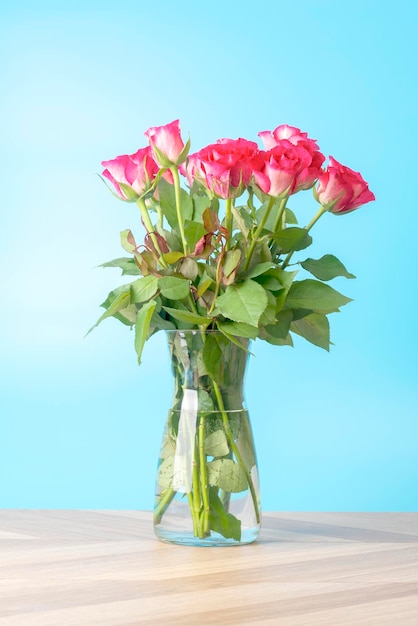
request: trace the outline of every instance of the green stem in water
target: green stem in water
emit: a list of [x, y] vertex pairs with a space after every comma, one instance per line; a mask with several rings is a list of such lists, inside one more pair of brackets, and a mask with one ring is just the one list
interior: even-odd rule
[[224, 404], [219, 386], [212, 378], [213, 385], [219, 408], [221, 413], [226, 435], [231, 449], [233, 452], [238, 463], [244, 471], [252, 497], [257, 523], [260, 523], [261, 519], [257, 496], [250, 472], [243, 460], [233, 438]]
[[[320, 218], [324, 213], [328, 211], [328, 209], [322, 206], [320, 208], [305, 228], [306, 231], [309, 232], [315, 224]], [[293, 254], [293, 251], [290, 251], [284, 260], [282, 267], [282, 269], [285, 269], [288, 265], [291, 258]]]
[[184, 253], [187, 257], [188, 251], [187, 241], [185, 236], [183, 218], [181, 207], [180, 186], [180, 181], [178, 172], [178, 168], [175, 166], [171, 166], [170, 170], [173, 176], [175, 195], [177, 218]]
[[154, 514], [154, 523], [159, 524], [166, 510], [173, 499], [177, 492], [172, 489], [168, 488], [162, 492], [159, 499], [158, 504], [155, 509]]
[[272, 208], [274, 204], [275, 198], [271, 197], [265, 212], [258, 226], [253, 235], [249, 250], [244, 267], [244, 272], [248, 269], [251, 258], [258, 240], [258, 238], [270, 214]]
[[201, 415], [198, 430], [199, 454], [200, 478], [202, 499], [203, 501], [203, 515], [201, 519], [203, 535], [206, 536], [209, 534], [209, 509], [210, 511], [208, 488], [208, 482], [206, 460], [206, 455], [204, 451], [204, 441], [205, 435], [204, 424], [204, 419]]
[[[193, 518], [195, 529], [195, 534], [201, 539], [204, 535], [200, 519], [201, 500], [199, 478], [199, 465], [197, 459], [197, 454], [195, 449], [193, 457], [194, 456], [192, 464], [193, 465], [192, 476], [192, 483], [193, 489], [192, 502]], [[189, 501], [190, 504], [190, 498]]]

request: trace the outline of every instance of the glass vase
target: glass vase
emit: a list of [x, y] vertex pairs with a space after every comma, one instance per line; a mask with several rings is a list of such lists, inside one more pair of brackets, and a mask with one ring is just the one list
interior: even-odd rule
[[174, 384], [174, 395], [165, 426], [157, 472], [154, 529], [158, 538], [166, 542], [196, 546], [219, 546], [240, 545], [252, 542], [257, 538], [260, 528], [260, 507], [259, 486], [256, 457], [251, 427], [243, 396], [243, 382], [249, 354], [249, 339], [234, 337], [231, 341], [219, 331], [175, 330], [167, 332]]

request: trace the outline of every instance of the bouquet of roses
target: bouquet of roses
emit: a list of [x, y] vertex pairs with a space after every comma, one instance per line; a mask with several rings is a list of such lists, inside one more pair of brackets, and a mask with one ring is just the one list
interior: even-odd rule
[[[178, 120], [164, 126], [151, 128], [145, 134], [150, 144], [134, 153], [103, 162], [103, 177], [111, 182], [111, 191], [123, 201], [136, 204], [145, 232], [140, 241], [129, 228], [121, 233], [121, 244], [128, 255], [105, 263], [102, 267], [116, 267], [134, 279], [110, 292], [102, 306], [106, 309], [97, 323], [111, 316], [135, 330], [135, 345], [139, 363], [146, 340], [160, 330], [168, 331], [175, 383], [175, 397], [160, 455], [155, 521], [162, 538], [170, 537], [170, 526], [161, 521], [176, 500], [189, 506], [194, 536], [204, 540], [214, 533], [230, 541], [243, 542], [254, 540], [260, 520], [255, 461], [249, 425], [240, 390], [250, 340], [261, 339], [275, 345], [292, 345], [295, 334], [328, 351], [330, 344], [329, 316], [351, 300], [327, 284], [334, 277], [355, 278], [332, 253], [313, 259], [304, 252], [312, 243], [311, 230], [323, 214], [344, 215], [375, 199], [361, 175], [330, 157], [327, 166], [316, 142], [298, 129], [287, 125], [259, 133], [265, 149], [246, 139], [222, 139], [190, 155], [190, 141], [183, 142]], [[312, 189], [317, 207], [308, 223], [302, 227], [288, 203], [295, 194]], [[249, 502], [235, 501], [246, 492]], [[252, 513], [246, 520], [240, 514], [251, 509]]]
[[[334, 255], [327, 254], [318, 259], [308, 258], [292, 263], [294, 255], [312, 244], [311, 229], [323, 214], [344, 215], [375, 199], [361, 175], [330, 157], [327, 168], [323, 168], [325, 159], [316, 142], [298, 129], [287, 125], [259, 133], [265, 149], [246, 139], [221, 139], [193, 154], [189, 154], [190, 140], [183, 143], [178, 120], [164, 126], [151, 128], [145, 134], [150, 144], [131, 155], [125, 155], [103, 162], [103, 176], [110, 181], [118, 198], [137, 205], [146, 234], [142, 242], [137, 242], [131, 230], [121, 232], [121, 245], [130, 256], [111, 260], [102, 267], [120, 267], [122, 274], [142, 277], [112, 291], [102, 305], [106, 310], [97, 323], [112, 316], [129, 326], [135, 326], [135, 345], [139, 360], [146, 340], [160, 330], [179, 328], [217, 329], [233, 342], [236, 337], [259, 338], [276, 345], [292, 345], [292, 334], [299, 335], [316, 345], [328, 350], [330, 343], [328, 315], [351, 301], [326, 283], [337, 276], [354, 277]], [[311, 189], [318, 208], [311, 220], [302, 228], [288, 204], [293, 195]], [[298, 268], [306, 270], [312, 277], [297, 280]], [[184, 176], [187, 188], [181, 185], [179, 175]]]

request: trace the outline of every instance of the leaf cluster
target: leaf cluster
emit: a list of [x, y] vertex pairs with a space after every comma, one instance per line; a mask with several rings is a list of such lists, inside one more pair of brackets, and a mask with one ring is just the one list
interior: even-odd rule
[[[328, 316], [351, 301], [327, 283], [335, 277], [355, 278], [335, 256], [327, 254], [318, 259], [307, 257], [305, 252], [313, 243], [309, 228], [300, 227], [295, 215], [287, 205], [288, 197], [271, 198], [250, 187], [246, 190], [247, 202], [238, 204], [237, 200], [226, 200], [223, 205], [212, 193], [197, 183], [187, 190], [170, 183], [161, 177], [151, 198], [137, 200], [143, 223], [151, 224], [139, 245], [130, 229], [121, 232], [121, 244], [129, 255], [104, 263], [102, 267], [118, 267], [124, 275], [135, 277], [132, 281], [111, 291], [101, 306], [106, 309], [96, 325], [110, 316], [128, 326], [135, 328], [135, 346], [139, 362], [145, 342], [157, 331], [175, 329], [218, 329], [229, 341], [237, 343], [239, 338], [260, 339], [275, 345], [293, 345], [293, 336], [298, 335], [327, 351], [331, 345]], [[295, 253], [306, 255], [301, 261], [293, 261]]]

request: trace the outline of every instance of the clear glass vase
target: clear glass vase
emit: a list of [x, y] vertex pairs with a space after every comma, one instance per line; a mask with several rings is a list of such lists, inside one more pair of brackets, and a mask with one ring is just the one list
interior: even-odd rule
[[218, 331], [176, 330], [167, 332], [174, 383], [174, 399], [165, 426], [157, 472], [154, 529], [158, 538], [166, 542], [197, 546], [217, 546], [246, 544], [256, 540], [260, 529], [260, 508], [259, 485], [255, 450], [248, 413], [244, 405], [243, 384], [248, 357], [249, 339], [237, 338], [232, 341]]

